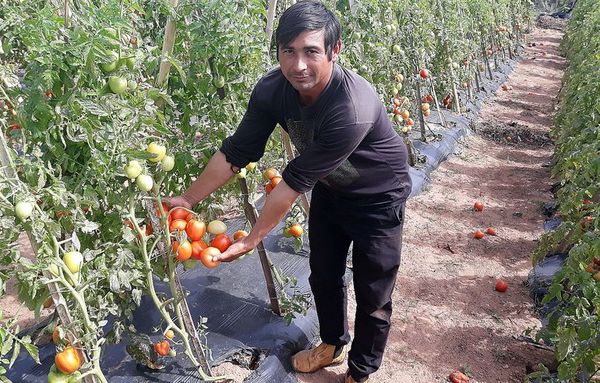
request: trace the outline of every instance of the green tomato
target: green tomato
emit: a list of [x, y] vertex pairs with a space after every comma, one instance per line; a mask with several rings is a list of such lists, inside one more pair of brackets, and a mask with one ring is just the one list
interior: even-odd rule
[[157, 163], [158, 162], [162, 161], [166, 155], [166, 147], [155, 142], [153, 142], [148, 145], [147, 149], [146, 149], [148, 153], [153, 154], [154, 154], [154, 157], [149, 159], [149, 161]]
[[75, 371], [75, 372], [67, 376], [69, 377], [68, 383], [80, 383], [83, 381], [81, 375], [82, 374], [78, 371]]
[[257, 163], [255, 162], [251, 162], [245, 167], [247, 171], [253, 171], [256, 167]]
[[135, 59], [132, 57], [128, 57], [125, 59], [125, 63], [127, 67], [131, 70], [133, 70], [135, 65]]
[[142, 168], [140, 164], [137, 160], [131, 160], [126, 166], [124, 170], [125, 170], [126, 176], [130, 179], [136, 179], [142, 172]]
[[396, 44], [397, 45], [393, 45], [392, 49], [394, 54], [399, 54], [403, 51], [402, 50], [400, 46]]
[[136, 184], [140, 190], [144, 191], [145, 192], [149, 192], [152, 188], [154, 183], [152, 178], [150, 175], [140, 174], [136, 179]]
[[48, 374], [48, 383], [69, 383], [69, 375], [64, 374], [57, 369], [55, 363], [51, 368]]
[[223, 88], [225, 85], [225, 78], [221, 76], [219, 76], [214, 79], [213, 80], [213, 85], [217, 88]]
[[161, 166], [162, 170], [167, 172], [171, 171], [174, 167], [175, 165], [175, 161], [174, 157], [166, 155], [162, 160], [161, 162]]
[[59, 276], [59, 269], [57, 265], [53, 263], [49, 265], [47, 270], [54, 276]]
[[189, 259], [183, 262], [183, 266], [185, 270], [189, 270], [195, 268], [197, 265], [197, 261], [194, 259]]
[[171, 348], [168, 355], [170, 357], [175, 357], [177, 354], [177, 352], [172, 348]]
[[292, 235], [289, 228], [285, 228], [283, 231], [283, 236], [287, 238], [293, 237], [292, 236]]
[[128, 90], [129, 89], [133, 91], [137, 89], [138, 85], [136, 81], [132, 80], [128, 80], [127, 83]]
[[81, 267], [83, 263], [83, 257], [81, 253], [77, 251], [70, 251], [66, 253], [65, 253], [63, 257], [63, 261], [67, 267], [71, 272], [72, 273], [78, 273], [81, 269]]
[[15, 206], [15, 213], [18, 218], [22, 220], [24, 220], [31, 216], [34, 207], [32, 202], [20, 201]]
[[103, 72], [106, 73], [110, 73], [116, 70], [117, 69], [118, 61], [116, 60], [111, 62], [105, 63], [103, 63], [100, 65]]
[[109, 86], [112, 92], [119, 95], [123, 94], [127, 88], [127, 80], [124, 78], [117, 76], [111, 76], [108, 81]]

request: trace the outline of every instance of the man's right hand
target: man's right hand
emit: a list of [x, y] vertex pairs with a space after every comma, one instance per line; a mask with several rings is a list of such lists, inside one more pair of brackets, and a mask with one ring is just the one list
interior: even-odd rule
[[171, 209], [175, 207], [183, 207], [191, 210], [192, 209], [192, 205], [187, 199], [182, 196], [177, 196], [173, 197], [168, 197], [163, 199], [163, 201], [167, 203], [169, 209]]

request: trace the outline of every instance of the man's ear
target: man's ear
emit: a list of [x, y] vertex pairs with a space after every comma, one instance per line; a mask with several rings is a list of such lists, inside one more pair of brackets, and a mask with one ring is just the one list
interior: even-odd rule
[[335, 62], [338, 58], [342, 48], [342, 43], [339, 39], [333, 47], [332, 52], [332, 61], [334, 61]]

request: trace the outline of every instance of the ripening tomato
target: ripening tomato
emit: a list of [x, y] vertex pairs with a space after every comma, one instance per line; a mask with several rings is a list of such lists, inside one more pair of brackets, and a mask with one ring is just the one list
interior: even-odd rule
[[482, 211], [484, 206], [483, 207], [483, 203], [479, 201], [476, 201], [474, 204], [473, 210], [474, 209], [476, 211]]
[[211, 234], [215, 235], [222, 234], [226, 232], [227, 228], [225, 223], [219, 220], [214, 220], [208, 223], [207, 231]]
[[217, 267], [220, 263], [220, 261], [213, 261], [212, 257], [221, 254], [220, 250], [214, 247], [208, 247], [202, 251], [200, 256], [200, 260], [205, 267], [211, 269]]
[[430, 110], [430, 104], [428, 103], [422, 103], [421, 106], [422, 111], [425, 111], [423, 112]]
[[68, 346], [62, 351], [56, 354], [55, 358], [55, 362], [57, 369], [63, 373], [68, 374], [73, 373], [79, 369], [81, 365], [81, 360], [78, 352], [73, 346]]
[[425, 110], [423, 113], [424, 117], [426, 117], [430, 116], [431, 112], [431, 110]]
[[204, 222], [194, 219], [190, 219], [187, 223], [185, 230], [188, 237], [191, 241], [196, 241], [201, 240], [206, 231], [206, 226]]
[[301, 225], [297, 224], [292, 224], [294, 225], [290, 226], [289, 231], [290, 235], [297, 238], [302, 236], [302, 235], [304, 231]]
[[228, 235], [226, 234], [219, 234], [215, 236], [215, 238], [210, 242], [210, 246], [216, 248], [220, 250], [220, 252], [225, 252], [232, 242]]
[[496, 235], [496, 231], [493, 227], [489, 227], [486, 229], [486, 233], [489, 235], [495, 236]]
[[276, 176], [272, 178], [271, 179], [269, 184], [272, 186], [273, 190], [282, 180], [282, 177], [280, 176]]
[[184, 240], [181, 244], [177, 241], [173, 241], [172, 246], [173, 253], [175, 253], [176, 254], [175, 259], [181, 262], [188, 260], [191, 257], [192, 253], [192, 246], [190, 242], [186, 240]]
[[236, 241], [244, 237], [248, 236], [248, 232], [244, 230], [238, 230], [233, 234], [233, 238], [235, 242]]
[[497, 280], [495, 287], [495, 290], [499, 292], [506, 292], [508, 288], [508, 283], [502, 280]]
[[400, 114], [403, 119], [405, 120], [409, 119], [410, 115], [410, 112], [408, 110], [404, 109]]
[[173, 339], [174, 338], [174, 334], [173, 330], [170, 329], [165, 332], [165, 337], [169, 339]]
[[414, 125], [414, 120], [412, 118], [408, 118], [405, 122], [405, 123], [407, 126], [411, 126]]
[[169, 227], [169, 231], [171, 232], [176, 231], [182, 231], [186, 230], [187, 223], [188, 222], [182, 219], [175, 219], [170, 223]]
[[202, 251], [203, 250], [207, 248], [209, 246], [202, 240], [197, 240], [192, 242], [191, 243], [192, 247], [192, 251], [191, 258], [196, 260], [200, 260], [200, 255]]
[[60, 343], [61, 339], [60, 334], [60, 329], [59, 331], [60, 326], [58, 324], [54, 329], [53, 331], [52, 338], [53, 343], [57, 345]]
[[154, 346], [155, 351], [161, 356], [166, 356], [169, 354], [170, 348], [170, 344], [167, 340], [163, 340], [161, 341], [156, 343]]
[[433, 100], [433, 96], [430, 94], [429, 94], [425, 97], [426, 101], [426, 102], [431, 103]]
[[268, 168], [263, 172], [263, 176], [265, 180], [270, 180], [274, 177], [276, 176], [280, 176], [279, 171], [274, 168]]

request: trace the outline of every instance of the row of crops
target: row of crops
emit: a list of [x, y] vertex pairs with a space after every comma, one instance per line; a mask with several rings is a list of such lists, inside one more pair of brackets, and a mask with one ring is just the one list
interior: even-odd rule
[[[105, 344], [119, 342], [142, 296], [150, 295], [163, 320], [154, 351], [167, 358], [175, 347], [186, 354], [203, 377], [206, 371], [194, 324], [187, 323], [177, 273], [186, 241], [191, 247], [198, 233], [171, 227], [177, 213], [186, 221], [211, 222], [264, 192], [262, 174], [268, 167], [281, 171], [286, 164], [285, 133], [275, 132], [260, 163], [189, 213], [163, 211], [160, 197], [184, 191], [241, 119], [253, 85], [275, 63], [270, 15], [280, 14], [291, 2], [202, 0], [198, 1], [135, 1], [131, 0], [25, 1], [0, 0], [0, 123], [2, 142], [0, 149], [0, 295], [4, 295], [6, 281], [15, 278], [21, 302], [38, 315], [44, 307], [55, 307], [59, 317], [46, 328], [56, 336], [57, 360], [49, 376], [56, 381], [107, 380], [100, 363]], [[513, 57], [534, 17], [530, 3], [522, 0], [452, 0], [383, 2], [373, 0], [356, 2], [326, 1], [337, 12], [344, 30], [341, 64], [353, 69], [373, 83], [387, 106], [398, 133], [410, 143], [410, 138], [428, 140], [424, 126], [431, 112], [444, 108], [463, 111], [463, 105], [503, 62]], [[0, 379], [24, 347], [35, 360], [38, 350], [28, 337], [20, 337], [13, 317], [0, 324]], [[290, 316], [302, 311], [304, 306], [284, 293], [289, 278], [281, 274], [273, 267], [280, 300], [270, 301], [275, 312]], [[594, 115], [577, 106], [565, 105], [561, 126], [578, 127], [577, 133], [557, 132], [560, 137], [578, 136]], [[569, 35], [572, 60], [578, 53], [575, 48], [588, 25], [583, 19]], [[34, 245], [34, 260], [22, 254], [17, 238], [25, 231]], [[225, 232], [217, 222], [211, 230], [200, 230], [199, 241], [210, 243]], [[299, 214], [286, 230], [301, 242], [303, 220]], [[157, 278], [167, 281], [173, 297], [158, 297], [154, 285]], [[588, 80], [576, 79], [584, 68], [575, 68], [570, 85], [575, 89]], [[185, 267], [200, 267], [201, 255], [187, 257]], [[558, 165], [564, 174], [581, 174], [566, 163]], [[583, 3], [575, 21], [588, 17]], [[565, 161], [572, 155], [561, 149]], [[570, 179], [563, 191], [576, 182]], [[578, 147], [570, 141], [563, 146]]]
[[561, 381], [589, 381], [600, 369], [600, 133], [600, 41], [600, 35], [596, 32], [600, 26], [600, 9], [596, 1], [583, 0], [578, 2], [561, 46], [570, 63], [564, 79], [559, 111], [556, 118], [556, 125], [552, 133], [556, 143], [553, 173], [560, 185], [557, 195], [559, 205], [558, 214], [562, 222], [557, 229], [545, 235], [534, 255], [534, 261], [538, 261], [545, 256], [560, 253], [569, 255], [562, 270], [556, 277], [544, 302], [556, 304], [549, 317], [548, 326], [537, 335], [554, 343], [556, 357], [559, 362], [558, 377]]

